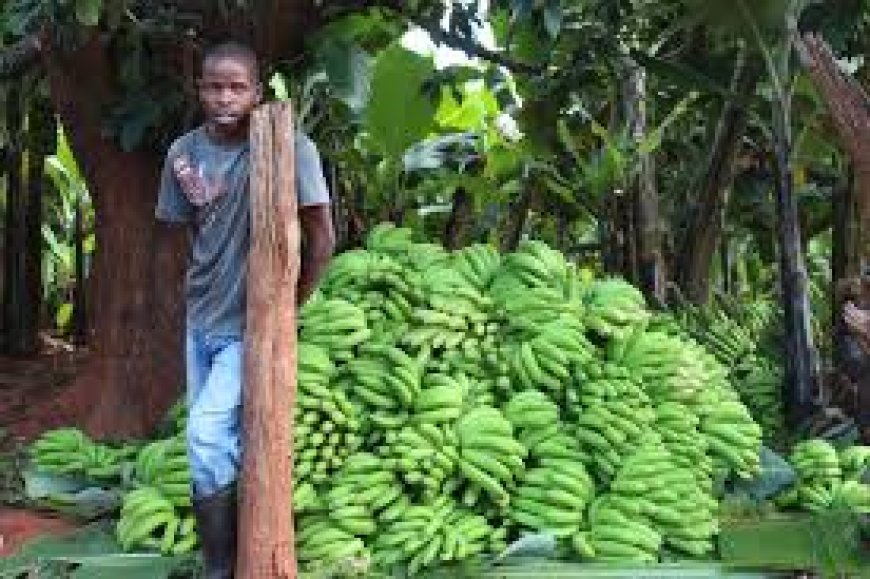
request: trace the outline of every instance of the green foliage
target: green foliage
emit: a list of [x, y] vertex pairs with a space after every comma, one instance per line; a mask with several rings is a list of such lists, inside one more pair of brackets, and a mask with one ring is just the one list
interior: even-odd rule
[[398, 159], [409, 146], [427, 136], [434, 126], [436, 107], [431, 95], [425, 92], [425, 84], [435, 70], [431, 59], [417, 55], [397, 44], [393, 44], [378, 56], [373, 72], [370, 98], [365, 114], [366, 128], [373, 141], [374, 146], [391, 159]]

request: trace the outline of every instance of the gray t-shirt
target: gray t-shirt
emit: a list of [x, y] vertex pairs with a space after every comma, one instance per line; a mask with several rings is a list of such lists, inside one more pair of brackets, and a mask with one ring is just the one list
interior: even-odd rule
[[[163, 169], [155, 215], [160, 220], [192, 225], [192, 250], [186, 280], [187, 325], [211, 335], [241, 336], [245, 327], [247, 262], [250, 244], [249, 144], [222, 145], [209, 138], [204, 128], [200, 127], [178, 138], [169, 149]], [[295, 139], [297, 192], [299, 206], [329, 204], [329, 195], [316, 146], [306, 135], [297, 132]]]

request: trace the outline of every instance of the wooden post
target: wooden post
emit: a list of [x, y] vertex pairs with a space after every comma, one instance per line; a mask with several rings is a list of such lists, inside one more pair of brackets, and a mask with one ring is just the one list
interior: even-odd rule
[[296, 377], [296, 291], [300, 265], [300, 239], [295, 184], [293, 113], [288, 102], [264, 105], [253, 114], [251, 125], [251, 248], [249, 257], [243, 417], [244, 445], [240, 492], [239, 543], [236, 575], [238, 579], [296, 578], [291, 504], [292, 468], [292, 408], [295, 403]]

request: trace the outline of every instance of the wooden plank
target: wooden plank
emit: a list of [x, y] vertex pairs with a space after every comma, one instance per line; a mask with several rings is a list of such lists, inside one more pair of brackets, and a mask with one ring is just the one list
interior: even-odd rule
[[243, 403], [244, 450], [241, 476], [237, 575], [240, 579], [296, 578], [291, 505], [292, 463], [292, 409], [295, 403], [296, 376], [296, 290], [299, 273], [300, 238], [296, 199], [292, 109], [287, 102], [264, 105], [253, 114], [251, 126], [251, 249], [249, 258], [245, 372]]

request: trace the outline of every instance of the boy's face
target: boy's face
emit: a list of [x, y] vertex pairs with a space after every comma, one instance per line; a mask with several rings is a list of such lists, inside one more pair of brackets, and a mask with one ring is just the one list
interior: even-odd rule
[[202, 76], [198, 83], [200, 99], [207, 121], [220, 133], [233, 133], [245, 128], [251, 113], [261, 100], [262, 96], [261, 88], [251, 64], [244, 59], [227, 56], [207, 58], [203, 64]]

